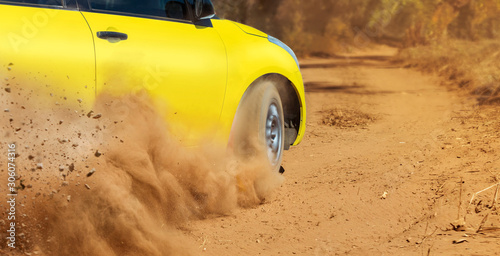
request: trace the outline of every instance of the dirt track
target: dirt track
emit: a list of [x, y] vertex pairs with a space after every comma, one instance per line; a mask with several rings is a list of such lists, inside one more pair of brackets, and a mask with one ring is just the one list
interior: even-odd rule
[[[369, 54], [333, 59], [309, 59], [301, 61], [308, 105], [307, 132], [303, 143], [285, 153], [284, 163], [286, 180], [284, 185], [265, 203], [254, 209], [238, 209], [231, 216], [209, 218], [184, 224], [182, 230], [204, 255], [369, 255], [500, 255], [500, 206], [489, 208], [494, 197], [495, 187], [481, 194], [469, 205], [473, 194], [500, 181], [498, 146], [499, 122], [495, 108], [476, 107], [474, 101], [440, 84], [440, 79], [391, 64], [389, 55], [395, 53], [390, 49], [382, 49], [381, 53]], [[332, 109], [344, 119], [340, 126], [322, 124]], [[466, 216], [465, 231], [455, 231], [451, 224]], [[489, 215], [480, 231], [476, 233], [485, 215]]]
[[[258, 207], [251, 203], [249, 208], [238, 208], [242, 198], [248, 202], [258, 202], [256, 191], [238, 192], [235, 176], [221, 165], [214, 166], [210, 154], [217, 156], [217, 152], [194, 154], [179, 148], [169, 138], [164, 124], [150, 107], [135, 97], [108, 102], [96, 110], [100, 118], [90, 118], [89, 113], [55, 106], [46, 113], [37, 108], [30, 95], [22, 86], [11, 86], [12, 92], [1, 93], [3, 103], [10, 103], [11, 110], [2, 112], [10, 121], [3, 124], [5, 141], [15, 139], [19, 146], [19, 171], [26, 186], [19, 207], [19, 249], [14, 251], [0, 245], [0, 255], [69, 255], [76, 250], [82, 255], [181, 255], [193, 252], [197, 255], [500, 255], [500, 204], [492, 204], [496, 186], [470, 199], [475, 193], [500, 182], [499, 151], [500, 114], [497, 106], [476, 106], [474, 100], [441, 84], [440, 79], [390, 63], [395, 49], [381, 48], [378, 52], [331, 59], [309, 59], [301, 61], [308, 105], [307, 131], [303, 143], [285, 153], [284, 164], [286, 181]], [[256, 184], [254, 170], [265, 170], [257, 165], [231, 170], [240, 178], [247, 174], [247, 182]], [[5, 204], [1, 204], [2, 215], [1, 228], [7, 225]], [[2, 181], [7, 179], [6, 172], [2, 172]], [[465, 227], [457, 226], [465, 220]]]

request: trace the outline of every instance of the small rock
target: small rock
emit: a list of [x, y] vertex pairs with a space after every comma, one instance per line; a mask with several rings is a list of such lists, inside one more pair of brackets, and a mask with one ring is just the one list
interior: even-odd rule
[[87, 177], [89, 177], [93, 175], [96, 171], [96, 170], [94, 167], [87, 175]]
[[37, 167], [35, 168], [39, 169], [43, 169], [43, 163], [37, 163]]
[[99, 157], [103, 154], [101, 153], [97, 150], [96, 149], [95, 156], [97, 157]]
[[59, 171], [62, 172], [63, 172], [65, 168], [62, 164], [60, 167], [59, 165]]
[[62, 186], [67, 186], [70, 184], [66, 181], [64, 181], [63, 183], [62, 181]]
[[75, 148], [79, 146], [79, 144], [78, 143], [74, 143], [72, 146]]
[[63, 120], [60, 120], [59, 123], [60, 126], [63, 122]]
[[11, 93], [11, 88], [7, 87], [6, 89], [5, 87], [5, 91], [8, 93]]
[[388, 192], [384, 192], [382, 196], [381, 195], [381, 199], [386, 199], [388, 194]]
[[71, 163], [69, 166], [69, 171], [74, 171], [75, 169], [74, 163]]
[[89, 119], [92, 115], [93, 113], [92, 109], [87, 115], [87, 116]]
[[85, 187], [90, 190], [90, 186], [87, 184], [85, 184]]
[[98, 119], [102, 117], [102, 114], [98, 114], [94, 116], [93, 119]]
[[466, 223], [464, 219], [463, 218], [455, 220], [451, 223], [450, 223], [455, 231], [466, 231]]
[[76, 100], [80, 103], [82, 103], [82, 99], [78, 99]]
[[69, 194], [67, 197], [67, 201], [70, 202], [71, 198], [71, 196]]
[[4, 109], [4, 112], [10, 112], [10, 110], [8, 109]]

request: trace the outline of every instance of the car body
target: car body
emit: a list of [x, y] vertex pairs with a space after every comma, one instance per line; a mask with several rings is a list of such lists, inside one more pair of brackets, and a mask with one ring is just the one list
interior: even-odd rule
[[41, 95], [46, 95], [50, 92], [52, 96], [47, 102], [63, 99], [89, 109], [99, 93], [123, 94], [143, 90], [150, 94], [160, 113], [167, 121], [172, 132], [185, 146], [196, 145], [203, 141], [211, 140], [221, 143], [228, 143], [237, 110], [245, 94], [252, 90], [254, 82], [269, 75], [282, 78], [284, 82], [278, 88], [283, 104], [286, 145], [297, 145], [302, 139], [305, 129], [305, 108], [304, 87], [297, 59], [290, 49], [276, 39], [248, 26], [227, 20], [220, 19], [215, 15], [210, 0], [184, 0], [138, 1], [134, 6], [123, 1], [99, 0], [30, 0], [24, 1], [0, 0], [0, 66], [14, 65], [9, 75], [16, 77], [18, 83], [29, 86]]

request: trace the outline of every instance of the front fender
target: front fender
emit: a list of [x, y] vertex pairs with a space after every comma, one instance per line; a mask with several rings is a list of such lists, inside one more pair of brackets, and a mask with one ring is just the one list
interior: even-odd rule
[[300, 105], [300, 124], [297, 138], [293, 145], [299, 144], [303, 137], [305, 130], [305, 115], [306, 109], [304, 93], [304, 87], [301, 73], [293, 57], [284, 49], [272, 43], [265, 37], [245, 33], [236, 25], [232, 22], [225, 20], [213, 20], [214, 27], [218, 32], [225, 44], [228, 58], [228, 75], [225, 99], [220, 119], [221, 128], [218, 136], [222, 141], [227, 142], [235, 115], [239, 104], [244, 94], [251, 84], [262, 76], [269, 74], [278, 74], [287, 78], [293, 87]]

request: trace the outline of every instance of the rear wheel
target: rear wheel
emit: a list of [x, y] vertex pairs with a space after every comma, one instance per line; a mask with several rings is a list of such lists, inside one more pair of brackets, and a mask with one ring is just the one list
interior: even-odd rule
[[245, 159], [257, 158], [266, 161], [272, 170], [276, 171], [280, 170], [284, 147], [284, 140], [285, 136], [283, 108], [281, 99], [277, 89], [273, 81], [262, 80], [257, 82], [244, 96], [238, 109], [232, 131], [232, 145], [236, 156]]

